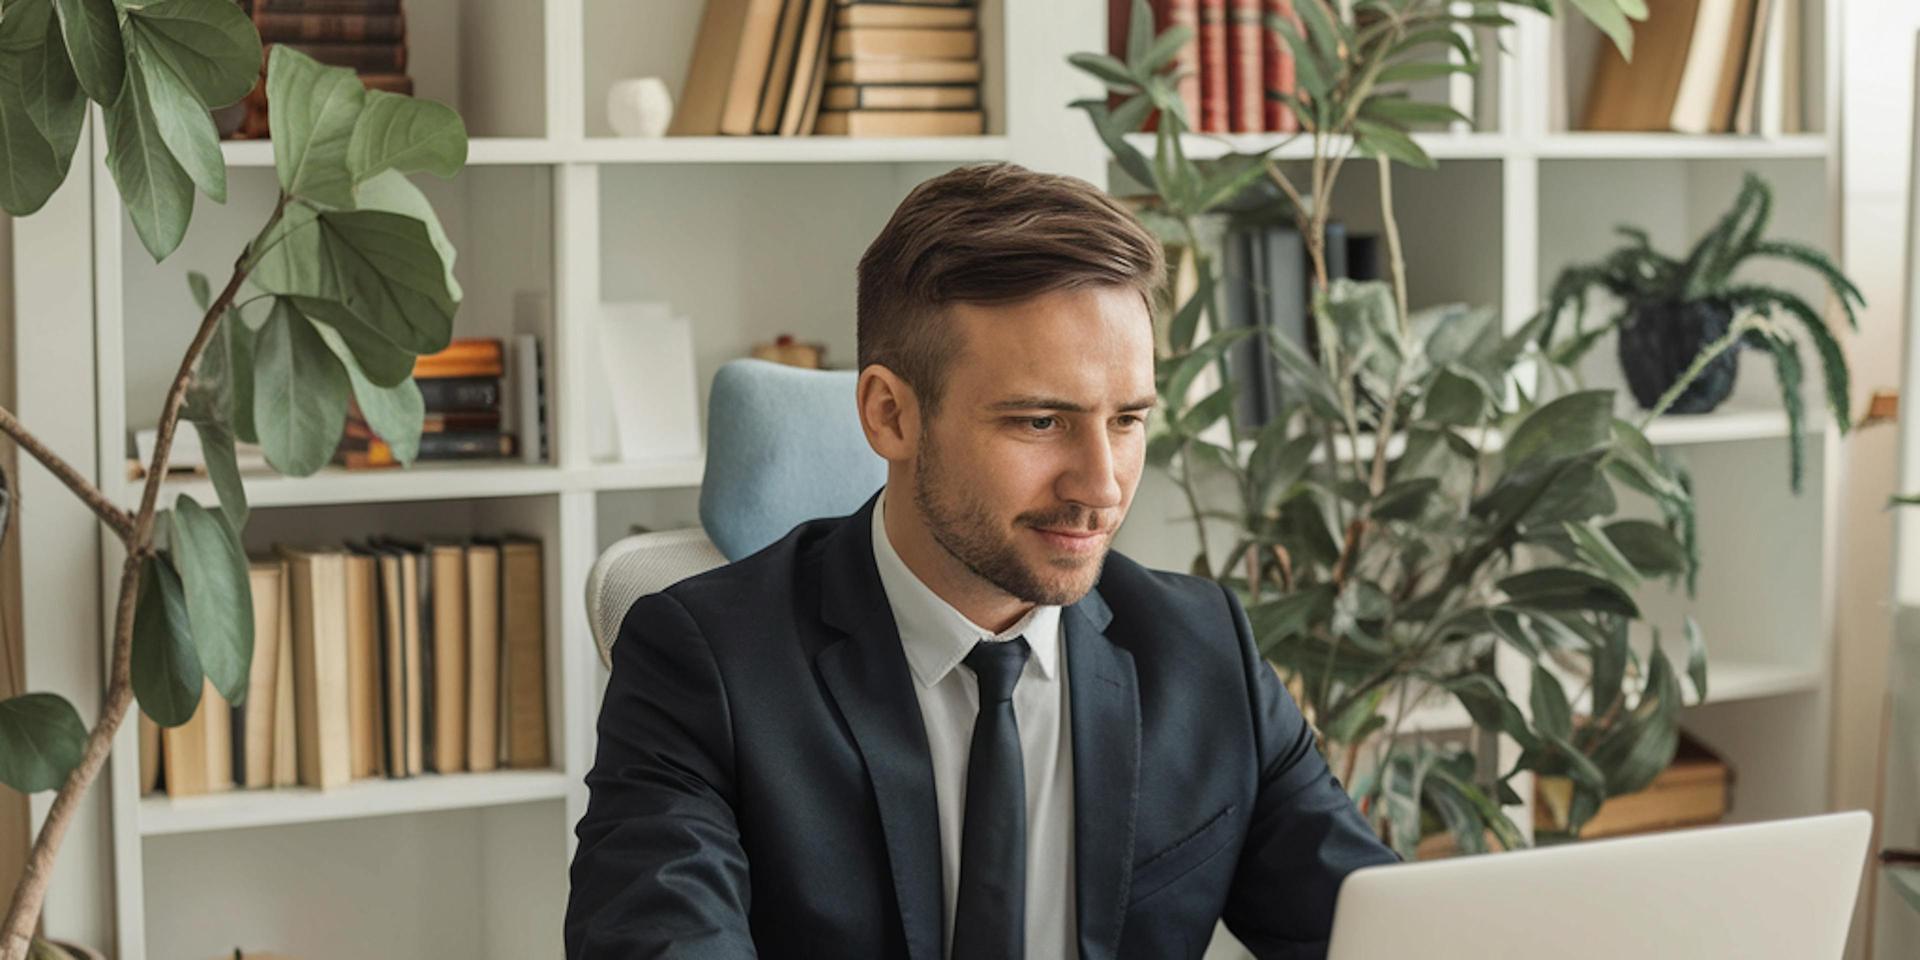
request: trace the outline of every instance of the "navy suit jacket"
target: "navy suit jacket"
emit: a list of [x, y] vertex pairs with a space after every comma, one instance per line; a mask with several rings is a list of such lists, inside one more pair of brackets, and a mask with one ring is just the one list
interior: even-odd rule
[[[564, 935], [570, 960], [631, 960], [656, 957], [844, 957], [940, 960], [944, 929], [940, 839], [932, 767], [913, 681], [873, 559], [870, 500], [855, 516], [805, 523], [763, 551], [635, 602], [613, 648], [586, 813], [579, 824]], [[1078, 945], [1085, 959], [1199, 957], [1220, 918], [1259, 958], [1324, 958], [1338, 886], [1355, 868], [1399, 859], [1378, 841], [1322, 758], [1298, 707], [1257, 650], [1237, 598], [1210, 580], [1148, 570], [1114, 552], [1095, 589], [1062, 615], [1071, 720]]]

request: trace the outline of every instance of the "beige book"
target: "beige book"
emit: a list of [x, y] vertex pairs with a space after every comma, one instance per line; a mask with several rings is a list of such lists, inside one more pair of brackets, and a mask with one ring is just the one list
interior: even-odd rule
[[836, 28], [868, 27], [953, 29], [970, 28], [976, 25], [975, 11], [968, 7], [933, 8], [918, 6], [898, 6], [875, 4], [846, 6], [835, 11], [834, 24]]
[[429, 684], [424, 676], [425, 653], [423, 585], [422, 554], [409, 551], [401, 555], [401, 590], [407, 712], [406, 772], [410, 777], [425, 772], [425, 744], [427, 735], [424, 696]]
[[1742, 0], [1699, 0], [1684, 71], [1669, 119], [1669, 128], [1680, 133], [1701, 134], [1711, 132], [1717, 116], [1715, 108], [1725, 62], [1732, 42], [1731, 35]]
[[1724, 52], [1713, 104], [1709, 132], [1724, 133], [1732, 132], [1735, 125], [1735, 112], [1740, 101], [1742, 81], [1746, 74], [1748, 60], [1757, 60], [1758, 50], [1753, 42], [1758, 0], [1736, 0], [1731, 23], [1724, 42]]
[[350, 755], [351, 776], [356, 779], [378, 776], [384, 772], [381, 760], [381, 709], [378, 650], [379, 622], [377, 574], [375, 557], [352, 552], [344, 557], [348, 683], [348, 709], [351, 744]]
[[291, 589], [299, 782], [322, 790], [345, 784], [352, 779], [352, 742], [347, 611], [346, 555], [342, 552], [284, 548]]
[[833, 58], [839, 60], [973, 60], [979, 56], [978, 33], [971, 29], [952, 30], [875, 28], [852, 28], [833, 32], [831, 48]]
[[810, 67], [810, 58], [802, 54], [801, 39], [804, 16], [810, 0], [782, 0], [778, 25], [772, 47], [771, 60], [753, 127], [755, 134], [774, 134], [778, 132], [788, 90], [792, 83], [797, 62]]
[[831, 0], [805, 0], [807, 7], [796, 47], [798, 54], [786, 92], [778, 132], [782, 136], [804, 135], [810, 131], [809, 112], [816, 109], [818, 93], [822, 84], [830, 39], [830, 25], [827, 15]]
[[732, 75], [721, 117], [719, 133], [727, 135], [752, 135], [774, 59], [774, 47], [781, 17], [783, 0], [749, 0]]
[[506, 645], [506, 659], [503, 674], [508, 687], [508, 765], [517, 768], [543, 768], [550, 765], [547, 722], [544, 590], [541, 542], [531, 540], [510, 540], [501, 545], [501, 627]]
[[975, 110], [980, 106], [979, 88], [973, 85], [937, 86], [909, 85], [833, 85], [826, 88], [823, 108], [827, 110]]
[[464, 548], [457, 544], [440, 544], [429, 547], [430, 569], [431, 639], [434, 662], [433, 673], [433, 771], [441, 773], [461, 772], [466, 766], [467, 683], [466, 650], [467, 646]]
[[467, 767], [473, 771], [491, 771], [498, 765], [501, 635], [499, 618], [500, 598], [500, 555], [498, 547], [490, 544], [473, 544], [466, 549], [466, 622], [468, 637], [467, 663], [468, 675]]
[[669, 136], [709, 136], [718, 134], [741, 45], [742, 34], [751, 0], [707, 0], [680, 97], [667, 131]]
[[210, 680], [203, 679], [203, 689], [199, 703], [190, 719], [179, 726], [161, 729], [162, 763], [167, 794], [182, 797], [230, 790], [233, 784], [231, 773], [231, 732], [230, 705], [219, 694]]
[[277, 560], [250, 562], [249, 579], [254, 619], [254, 640], [246, 702], [242, 705], [239, 735], [242, 739], [239, 745], [243, 762], [242, 781], [235, 785], [250, 788], [263, 788], [273, 786], [274, 755], [280, 662], [281, 600], [283, 592], [282, 566]]
[[983, 115], [977, 111], [822, 111], [816, 129], [818, 134], [863, 137], [904, 136], [950, 136], [979, 135], [984, 128]]
[[1752, 30], [1748, 43], [1737, 103], [1734, 109], [1732, 132], [1739, 134], [1753, 134], [1758, 127], [1758, 108], [1761, 73], [1773, 28], [1774, 13], [1778, 5], [1772, 0], [1757, 0], [1754, 4]]
[[1649, 19], [1635, 29], [1634, 59], [1629, 64], [1610, 43], [1604, 43], [1597, 58], [1580, 128], [1593, 131], [1666, 131], [1687, 63], [1699, 0], [1670, 0], [1650, 6]]
[[141, 785], [140, 792], [144, 795], [154, 792], [159, 786], [162, 750], [160, 728], [152, 719], [136, 709], [139, 725], [139, 750]]
[[384, 701], [385, 767], [388, 777], [402, 777], [409, 775], [408, 753], [409, 729], [407, 653], [400, 555], [387, 550], [378, 556], [380, 614], [382, 622], [382, 653], [384, 669]]
[[830, 84], [924, 83], [973, 83], [981, 80], [981, 64], [974, 60], [917, 60], [883, 61], [840, 60], [829, 64], [825, 81]]
[[281, 571], [277, 640], [279, 649], [276, 666], [275, 699], [273, 716], [272, 787], [291, 786], [298, 784], [298, 763], [299, 755], [292, 632], [291, 579], [283, 559]]

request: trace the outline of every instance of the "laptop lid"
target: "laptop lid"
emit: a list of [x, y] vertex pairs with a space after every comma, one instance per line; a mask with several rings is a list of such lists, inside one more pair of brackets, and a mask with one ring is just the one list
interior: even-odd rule
[[1436, 861], [1367, 867], [1346, 877], [1338, 897], [1328, 960], [1419, 957], [1425, 960], [1499, 960], [1839, 960], [1844, 950], [1870, 834], [1871, 814], [1855, 811], [1794, 819], [1699, 829]]

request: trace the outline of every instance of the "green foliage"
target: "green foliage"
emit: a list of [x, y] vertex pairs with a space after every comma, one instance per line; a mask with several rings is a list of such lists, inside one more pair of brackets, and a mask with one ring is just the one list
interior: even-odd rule
[[[1755, 174], [1747, 173], [1733, 207], [1679, 260], [1656, 251], [1644, 229], [1622, 225], [1615, 230], [1629, 242], [1595, 263], [1568, 266], [1553, 283], [1540, 334], [1542, 346], [1554, 341], [1560, 319], [1572, 310], [1573, 335], [1553, 350], [1555, 361], [1571, 367], [1608, 332], [1635, 317], [1658, 315], [1689, 318], [1698, 312], [1671, 309], [1675, 304], [1714, 303], [1756, 322], [1792, 318], [1813, 342], [1822, 370], [1828, 407], [1842, 435], [1851, 428], [1850, 377], [1843, 350], [1822, 313], [1793, 292], [1768, 285], [1735, 283], [1732, 275], [1744, 264], [1755, 259], [1777, 259], [1804, 266], [1820, 276], [1840, 306], [1849, 328], [1858, 330], [1857, 311], [1866, 305], [1862, 294], [1825, 253], [1797, 243], [1762, 238], [1773, 210], [1771, 188]], [[1755, 322], [1744, 343], [1766, 350], [1775, 362], [1783, 405], [1789, 415], [1790, 485], [1799, 492], [1804, 472], [1805, 425], [1801, 393], [1803, 365], [1797, 341], [1778, 323]], [[1586, 328], [1589, 295], [1596, 287], [1617, 298], [1619, 310], [1591, 329]]]
[[[366, 91], [351, 71], [324, 66], [284, 45], [273, 50], [266, 79], [281, 196], [252, 241], [236, 245], [236, 269], [217, 292], [206, 277], [190, 273], [188, 286], [208, 334], [195, 361], [177, 417], [198, 432], [219, 503], [205, 506], [185, 495], [150, 525], [156, 532], [126, 546], [139, 565], [131, 629], [131, 683], [141, 710], [165, 727], [191, 718], [208, 680], [232, 704], [246, 696], [254, 637], [247, 565], [241, 539], [249, 508], [234, 449], [239, 442], [259, 442], [275, 470], [302, 476], [325, 466], [340, 441], [349, 402], [357, 401], [371, 426], [405, 463], [417, 453], [424, 409], [410, 374], [416, 357], [445, 347], [463, 293], [453, 275], [455, 253], [431, 206], [406, 174], [455, 175], [466, 163], [467, 139], [460, 117], [444, 105]], [[249, 18], [230, 0], [0, 0], [0, 188], [0, 208], [20, 217], [37, 211], [68, 174], [88, 100], [105, 109], [107, 161], [139, 238], [157, 261], [171, 254], [188, 230], [196, 190], [224, 203], [227, 173], [209, 110], [243, 98], [258, 80], [262, 46]], [[48, 790], [66, 780], [80, 759], [89, 732], [66, 701], [49, 694], [30, 694], [0, 703], [0, 782], [24, 791]], [[264, 302], [254, 317], [243, 317], [240, 304]]]
[[[1205, 222], [1244, 207], [1255, 184], [1274, 186], [1313, 254], [1326, 217], [1341, 162], [1357, 154], [1420, 167], [1432, 164], [1410, 134], [1417, 125], [1459, 118], [1450, 109], [1411, 98], [1406, 84], [1479, 64], [1468, 26], [1504, 26], [1506, 8], [1553, 12], [1546, 0], [1455, 7], [1437, 0], [1361, 0], [1346, 14], [1324, 0], [1303, 0], [1297, 23], [1270, 17], [1266, 25], [1298, 58], [1300, 95], [1287, 98], [1314, 140], [1313, 182], [1296, 185], [1266, 150], [1202, 163], [1185, 156], [1180, 134], [1189, 128], [1168, 67], [1185, 30], [1152, 34], [1148, 5], [1136, 2], [1126, 59], [1086, 53], [1070, 59], [1121, 99], [1078, 101], [1119, 167], [1149, 191], [1135, 206], [1198, 284], [1193, 294], [1161, 310], [1170, 348], [1155, 369], [1161, 404], [1147, 458], [1170, 473], [1192, 502], [1202, 549], [1194, 569], [1231, 587], [1247, 607], [1259, 651], [1280, 667], [1337, 765], [1335, 772], [1386, 840], [1409, 857], [1424, 834], [1444, 830], [1468, 853], [1525, 842], [1504, 808], [1520, 803], [1513, 778], [1527, 772], [1559, 786], [1561, 822], [1575, 834], [1606, 798], [1642, 785], [1672, 758], [1680, 703], [1676, 672], [1657, 647], [1643, 658], [1628, 637], [1643, 615], [1634, 593], [1651, 579], [1691, 582], [1698, 566], [1688, 478], [1615, 413], [1610, 391], [1535, 392], [1527, 383], [1555, 384], [1567, 346], [1542, 318], [1507, 333], [1494, 311], [1455, 304], [1410, 313], [1401, 286], [1316, 278], [1317, 357], [1270, 329], [1262, 344], [1275, 363], [1283, 404], [1260, 426], [1239, 422], [1226, 356], [1248, 333], [1220, 321], [1218, 260]], [[1522, 751], [1511, 769], [1486, 773], [1473, 749], [1399, 736], [1410, 707], [1434, 693], [1458, 701], [1480, 731], [1510, 738]], [[1639, 0], [1585, 0], [1575, 5], [1626, 48], [1629, 22], [1647, 15]], [[1493, 653], [1503, 646], [1535, 664], [1526, 692], [1510, 692], [1492, 672]], [[1618, 487], [1646, 494], [1659, 508], [1657, 519], [1620, 518]], [[1127, 138], [1152, 111], [1160, 116], [1151, 157]], [[1705, 690], [1704, 642], [1690, 627], [1688, 673]], [[1230, 521], [1234, 542], [1221, 553], [1198, 520]], [[1425, 54], [1458, 49], [1463, 66], [1436, 65]]]

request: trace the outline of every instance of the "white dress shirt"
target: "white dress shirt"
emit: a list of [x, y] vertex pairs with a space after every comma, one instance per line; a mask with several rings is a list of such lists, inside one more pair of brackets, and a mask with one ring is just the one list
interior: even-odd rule
[[908, 567], [892, 546], [885, 527], [885, 490], [872, 513], [875, 562], [915, 681], [915, 690], [928, 737], [937, 801], [942, 856], [945, 924], [943, 954], [951, 951], [958, 886], [967, 771], [979, 698], [977, 678], [962, 662], [979, 640], [1005, 641], [1024, 636], [1032, 651], [1014, 690], [1013, 703], [1022, 751], [1026, 797], [1026, 956], [1028, 960], [1077, 959], [1077, 921], [1075, 909], [1071, 727], [1059, 606], [1037, 606], [1012, 627], [997, 634], [978, 626], [926, 586]]

